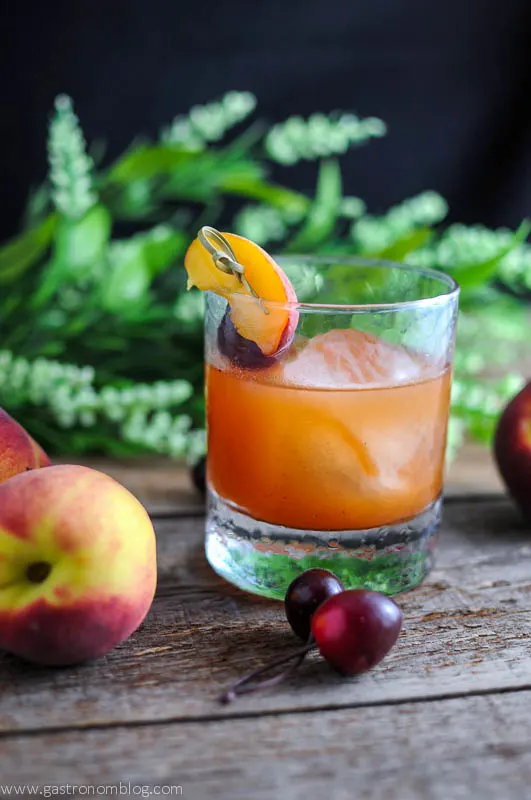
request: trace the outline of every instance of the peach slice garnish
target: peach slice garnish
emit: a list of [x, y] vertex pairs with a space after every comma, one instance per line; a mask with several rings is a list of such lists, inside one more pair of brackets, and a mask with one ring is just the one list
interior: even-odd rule
[[[273, 356], [286, 349], [292, 341], [298, 321], [298, 310], [280, 304], [296, 303], [297, 299], [294, 289], [284, 272], [268, 253], [251, 241], [235, 234], [223, 233], [224, 238], [230, 246], [238, 264], [243, 268], [243, 280], [237, 273], [225, 272], [217, 266], [212, 254], [197, 237], [193, 242], [185, 255], [185, 265], [188, 275], [188, 288], [195, 286], [201, 290], [210, 290], [222, 296], [229, 302], [231, 319], [237, 331], [242, 337], [255, 343], [265, 356]], [[210, 243], [216, 245], [208, 233], [214, 229], [203, 229]]]

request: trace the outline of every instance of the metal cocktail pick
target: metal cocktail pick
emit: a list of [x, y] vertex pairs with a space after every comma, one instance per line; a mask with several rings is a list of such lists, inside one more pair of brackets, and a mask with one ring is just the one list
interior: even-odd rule
[[237, 260], [234, 252], [231, 246], [227, 240], [219, 231], [212, 227], [208, 226], [203, 226], [199, 231], [198, 238], [203, 247], [209, 252], [213, 259], [215, 266], [223, 272], [230, 275], [234, 275], [251, 295], [256, 298], [260, 299], [258, 295], [248, 281], [245, 275], [245, 269]]

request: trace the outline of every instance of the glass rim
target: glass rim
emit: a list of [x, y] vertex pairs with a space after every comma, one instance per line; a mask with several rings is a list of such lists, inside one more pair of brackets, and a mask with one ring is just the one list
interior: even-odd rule
[[[308, 312], [362, 313], [373, 312], [389, 312], [437, 305], [451, 301], [459, 295], [460, 287], [456, 280], [447, 273], [433, 268], [423, 267], [382, 259], [353, 256], [330, 255], [322, 254], [317, 255], [305, 254], [298, 255], [294, 254], [276, 255], [272, 256], [279, 265], [296, 262], [339, 264], [353, 267], [371, 267], [376, 266], [388, 269], [396, 269], [430, 278], [447, 287], [447, 291], [428, 297], [409, 300], [386, 302], [362, 303], [311, 303], [299, 301], [276, 301], [261, 297], [258, 301], [267, 308], [276, 309], [302, 310]], [[240, 298], [255, 303], [257, 299], [242, 292], [233, 292]]]

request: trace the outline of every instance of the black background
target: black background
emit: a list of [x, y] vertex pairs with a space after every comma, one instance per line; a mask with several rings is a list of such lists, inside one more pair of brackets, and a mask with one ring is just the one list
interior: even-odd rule
[[[515, 226], [531, 209], [531, 3], [527, 0], [332, 0], [239, 0], [182, 2], [163, 0], [46, 0], [31, 2], [0, 2], [0, 68], [3, 107], [0, 115], [1, 179], [0, 236], [15, 231], [29, 186], [44, 177], [46, 124], [54, 96], [62, 90], [72, 95], [88, 139], [106, 137], [115, 156], [139, 132], [151, 133], [194, 104], [216, 99], [229, 89], [251, 90], [258, 96], [261, 113], [272, 122], [291, 115], [342, 109], [382, 117], [389, 125], [388, 137], [349, 153], [344, 160], [346, 192], [362, 196], [375, 213], [428, 187], [438, 190], [450, 201], [453, 220]], [[308, 165], [292, 170], [279, 169], [279, 178], [302, 189], [312, 190], [316, 166]]]

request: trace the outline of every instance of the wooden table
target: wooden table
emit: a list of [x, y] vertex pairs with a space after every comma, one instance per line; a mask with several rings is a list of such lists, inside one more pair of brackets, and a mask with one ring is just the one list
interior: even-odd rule
[[507, 800], [531, 798], [531, 536], [511, 503], [504, 498], [487, 453], [468, 448], [448, 478], [449, 492], [437, 566], [423, 586], [400, 599], [405, 612], [405, 627], [396, 648], [380, 666], [361, 678], [342, 679], [315, 656], [286, 684], [268, 692], [246, 697], [225, 708], [216, 703], [216, 696], [231, 680], [297, 644], [284, 620], [281, 605], [244, 594], [220, 580], [206, 564], [202, 549], [203, 513], [185, 472], [162, 461], [146, 466], [103, 465], [140, 495], [153, 512], [159, 543], [160, 579], [156, 601], [146, 623], [129, 641], [101, 660], [78, 667], [58, 670], [34, 668], [6, 655], [0, 656], [0, 785], [25, 783], [94, 785], [118, 783], [157, 787], [189, 799], [265, 800], [294, 798], [421, 800]]

